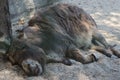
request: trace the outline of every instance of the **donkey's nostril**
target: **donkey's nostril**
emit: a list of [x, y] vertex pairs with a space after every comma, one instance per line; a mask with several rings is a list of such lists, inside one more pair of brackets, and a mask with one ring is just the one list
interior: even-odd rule
[[42, 68], [43, 70], [42, 66], [38, 61], [30, 59], [28, 59], [22, 62], [22, 66], [25, 72], [30, 76], [37, 76], [42, 74], [43, 72]]
[[35, 74], [38, 75], [39, 75], [40, 71], [41, 71], [36, 63]]
[[41, 75], [43, 70], [42, 69], [41, 65], [39, 64], [40, 65], [37, 64], [33, 66], [33, 63], [32, 65], [30, 64], [29, 68], [31, 76], [36, 76]]

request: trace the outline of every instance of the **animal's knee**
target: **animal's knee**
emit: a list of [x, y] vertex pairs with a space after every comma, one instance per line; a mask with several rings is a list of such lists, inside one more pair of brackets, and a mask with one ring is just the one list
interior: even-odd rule
[[72, 62], [68, 59], [63, 59], [63, 64], [71, 66], [69, 65], [72, 65]]

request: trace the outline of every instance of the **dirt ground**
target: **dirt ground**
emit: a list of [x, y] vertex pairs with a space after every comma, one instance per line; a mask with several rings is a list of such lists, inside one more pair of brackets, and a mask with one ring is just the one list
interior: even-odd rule
[[[94, 51], [89, 51], [95, 53], [100, 56], [100, 59], [96, 62], [90, 64], [86, 64], [84, 65], [78, 62], [72, 60], [73, 65], [71, 66], [67, 66], [63, 64], [48, 64], [47, 67], [46, 74], [42, 75], [44, 76], [32, 77], [27, 77], [23, 72], [18, 66], [12, 66], [8, 63], [7, 62], [3, 62], [1, 58], [0, 61], [0, 80], [120, 80], [120, 59], [114, 56], [111, 57], [113, 58], [108, 58], [105, 56]], [[70, 0], [65, 0], [67, 1], [65, 2], [70, 1], [70, 3], [77, 5], [82, 8], [92, 16], [95, 20], [98, 26], [99, 31], [104, 35], [109, 44], [117, 44], [117, 46], [115, 48], [120, 51], [120, 13], [120, 0]]]

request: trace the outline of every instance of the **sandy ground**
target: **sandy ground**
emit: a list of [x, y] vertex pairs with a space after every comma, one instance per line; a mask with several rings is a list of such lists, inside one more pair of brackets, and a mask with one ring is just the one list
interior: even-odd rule
[[[84, 65], [78, 62], [74, 61], [72, 66], [68, 66], [61, 64], [48, 64], [47, 67], [47, 72], [45, 75], [36, 77], [23, 77], [22, 71], [19, 67], [15, 66], [12, 66], [9, 64], [0, 60], [0, 80], [120, 80], [120, 59], [119, 59], [114, 56], [112, 58], [108, 58], [105, 56], [96, 52], [95, 53], [100, 55], [101, 59], [96, 62], [89, 64]], [[109, 44], [117, 44], [116, 49], [118, 49], [120, 52], [120, 0], [71, 0], [70, 2], [71, 3], [77, 5], [81, 7], [92, 16], [95, 20], [98, 26], [99, 31], [105, 36]], [[69, 0], [65, 1], [67, 2]]]

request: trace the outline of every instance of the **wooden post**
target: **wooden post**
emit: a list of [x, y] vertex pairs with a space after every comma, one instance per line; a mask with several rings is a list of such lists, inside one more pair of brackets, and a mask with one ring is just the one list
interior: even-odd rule
[[9, 4], [8, 6], [8, 0], [0, 0], [0, 55], [2, 53], [6, 53], [7, 49], [8, 50], [11, 40], [11, 25], [10, 20], [9, 7], [8, 8]]

